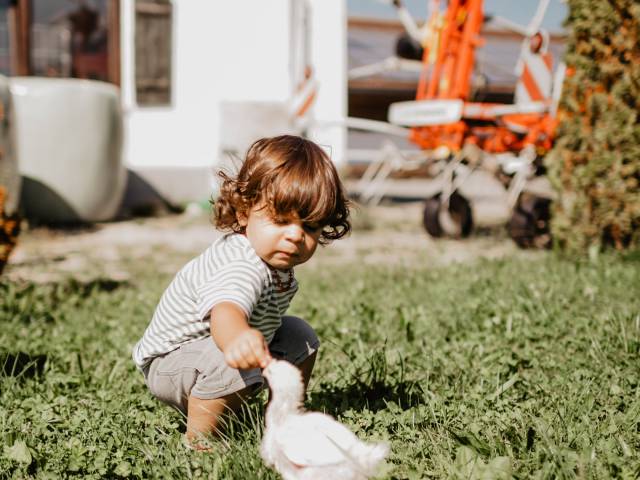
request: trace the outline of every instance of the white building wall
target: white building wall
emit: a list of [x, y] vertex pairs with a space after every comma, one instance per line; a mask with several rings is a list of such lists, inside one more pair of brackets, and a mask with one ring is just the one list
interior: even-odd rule
[[[220, 142], [220, 102], [227, 101], [286, 102], [293, 90], [290, 71], [289, 14], [290, 0], [173, 0], [172, 103], [165, 107], [138, 107], [135, 100], [134, 41], [134, 0], [121, 0], [121, 44], [122, 76], [121, 83], [125, 128], [124, 163], [170, 199], [178, 202], [206, 198], [211, 188], [214, 168], [218, 161]], [[346, 27], [345, 2], [341, 0], [312, 0], [312, 58], [317, 79], [321, 83], [314, 112], [320, 120], [337, 120], [346, 114]], [[345, 142], [344, 129], [333, 127], [329, 129], [312, 129], [311, 134], [321, 143], [330, 146], [335, 162], [344, 160]]]
[[311, 0], [312, 14], [312, 58], [317, 78], [320, 86], [317, 99], [314, 106], [314, 115], [318, 125], [310, 130], [310, 136], [317, 142], [330, 148], [331, 156], [335, 163], [339, 165], [346, 162], [347, 137], [345, 127], [338, 125], [347, 115], [347, 25], [346, 0]]

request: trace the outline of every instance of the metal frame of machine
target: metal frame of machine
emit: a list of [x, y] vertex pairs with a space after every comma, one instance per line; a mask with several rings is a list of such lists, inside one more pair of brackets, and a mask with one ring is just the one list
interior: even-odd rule
[[[516, 69], [519, 78], [513, 104], [480, 103], [471, 101], [471, 83], [475, 65], [475, 50], [483, 44], [481, 29], [484, 21], [483, 0], [449, 0], [443, 10], [440, 0], [430, 0], [431, 18], [419, 29], [399, 0], [393, 0], [399, 16], [407, 31], [423, 48], [420, 79], [414, 101], [393, 103], [388, 112], [389, 127], [358, 124], [353, 118], [349, 126], [397, 134], [407, 133], [409, 139], [421, 149], [421, 153], [409, 159], [389, 141], [382, 150], [379, 159], [370, 165], [360, 183], [361, 198], [368, 203], [377, 203], [382, 197], [381, 185], [391, 172], [421, 162], [432, 162], [442, 186], [441, 191], [426, 201], [423, 220], [426, 230], [433, 236], [467, 236], [472, 229], [473, 220], [469, 201], [460, 192], [460, 188], [476, 169], [487, 170], [500, 179], [507, 190], [507, 207], [510, 213], [508, 225], [510, 234], [519, 245], [525, 247], [550, 245], [548, 230], [549, 207], [553, 194], [547, 183], [536, 178], [543, 171], [542, 159], [552, 147], [557, 124], [556, 110], [565, 70], [561, 62], [553, 69], [553, 60], [548, 50], [548, 33], [540, 27], [550, 0], [540, 0], [536, 12], [528, 26], [524, 27], [500, 17], [493, 17], [494, 21], [524, 37]], [[526, 193], [531, 182], [535, 184], [535, 193]], [[370, 72], [373, 68], [360, 67], [358, 70]]]

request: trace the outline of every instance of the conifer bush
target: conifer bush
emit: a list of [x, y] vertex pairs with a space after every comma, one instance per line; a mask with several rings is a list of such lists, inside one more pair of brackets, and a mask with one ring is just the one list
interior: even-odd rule
[[557, 246], [565, 250], [579, 252], [611, 246], [617, 249], [640, 248], [640, 3], [636, 0], [569, 0], [569, 14], [567, 25], [569, 34], [566, 58], [568, 74], [564, 84], [559, 113], [560, 122], [556, 144], [547, 161], [550, 179], [558, 193], [558, 200], [555, 204], [551, 228]]

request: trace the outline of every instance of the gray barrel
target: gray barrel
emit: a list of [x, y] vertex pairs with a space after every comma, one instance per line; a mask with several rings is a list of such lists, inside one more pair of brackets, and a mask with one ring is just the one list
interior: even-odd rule
[[26, 218], [45, 223], [67, 223], [103, 221], [113, 219], [120, 206], [126, 184], [126, 171], [122, 163], [122, 144], [123, 130], [119, 91], [114, 85], [98, 81], [64, 78], [11, 77], [10, 82], [16, 122], [16, 143], [22, 180], [21, 208]]

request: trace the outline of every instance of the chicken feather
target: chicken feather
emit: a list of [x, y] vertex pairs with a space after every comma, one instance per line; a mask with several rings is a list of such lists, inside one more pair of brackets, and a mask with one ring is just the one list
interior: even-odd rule
[[261, 454], [266, 464], [278, 471], [285, 480], [308, 480], [328, 478], [335, 480], [363, 480], [374, 475], [380, 464], [388, 453], [389, 449], [386, 443], [368, 444], [360, 441], [354, 433], [328, 415], [317, 412], [305, 412], [301, 407], [304, 389], [300, 373], [297, 368], [285, 361], [273, 360], [263, 372], [269, 383], [272, 390], [272, 399], [266, 411], [266, 426], [261, 446]]

